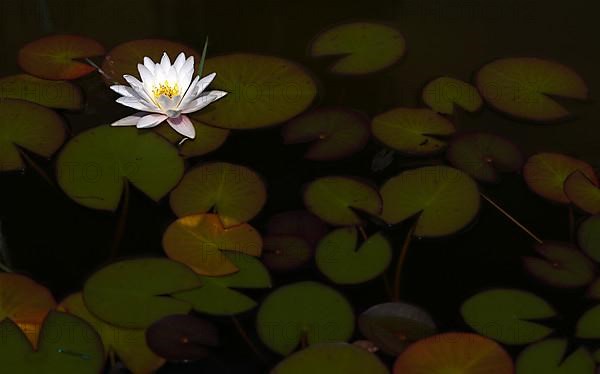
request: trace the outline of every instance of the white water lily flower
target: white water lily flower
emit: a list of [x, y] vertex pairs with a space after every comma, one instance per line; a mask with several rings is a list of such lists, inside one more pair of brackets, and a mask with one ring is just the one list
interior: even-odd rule
[[223, 91], [216, 90], [203, 92], [215, 77], [216, 73], [210, 74], [201, 79], [197, 75], [192, 82], [194, 71], [194, 56], [186, 57], [184, 53], [180, 53], [172, 65], [167, 53], [164, 53], [160, 63], [155, 63], [148, 57], [144, 57], [144, 64], [138, 64], [138, 69], [141, 81], [130, 75], [122, 76], [131, 86], [121, 85], [114, 85], [109, 88], [123, 96], [115, 100], [121, 104], [139, 110], [136, 114], [123, 118], [113, 123], [112, 126], [135, 126], [139, 128], [152, 128], [166, 120], [173, 129], [185, 137], [193, 139], [195, 135], [195, 130], [190, 119], [186, 114], [197, 111], [228, 94]]

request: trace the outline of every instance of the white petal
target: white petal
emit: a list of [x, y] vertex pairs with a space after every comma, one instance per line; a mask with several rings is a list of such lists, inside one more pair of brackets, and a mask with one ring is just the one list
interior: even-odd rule
[[171, 66], [171, 62], [166, 52], [164, 52], [162, 56], [160, 64], [164, 72], [168, 71]]
[[154, 75], [146, 66], [142, 64], [137, 65], [141, 80], [144, 85], [152, 85], [154, 82]]
[[120, 97], [115, 101], [123, 105], [139, 110], [150, 112], [155, 112], [157, 108], [154, 108], [147, 103], [147, 102], [139, 100], [138, 98], [132, 97]]
[[144, 67], [145, 65], [152, 74], [153, 72], [154, 74], [155, 64], [149, 57], [144, 57], [143, 61], [144, 63]]
[[148, 113], [143, 112], [139, 112], [132, 115], [123, 118], [111, 124], [111, 126], [136, 126], [139, 121], [143, 116], [147, 114]]
[[201, 79], [198, 85], [199, 92], [201, 92], [205, 90], [210, 84], [214, 79], [216, 77], [216, 73], [212, 73], [206, 76]]
[[173, 65], [175, 67], [176, 71], [179, 71], [181, 67], [182, 67], [186, 60], [185, 55], [182, 51], [177, 57]]
[[167, 120], [170, 126], [176, 131], [180, 134], [188, 138], [193, 139], [195, 138], [195, 129], [192, 123], [188, 117], [184, 115], [180, 115], [179, 117], [173, 118], [168, 118]]
[[146, 89], [142, 83], [134, 77], [130, 75], [123, 75], [124, 78], [131, 86], [137, 93], [138, 95], [152, 105], [155, 109], [159, 109], [158, 108], [151, 95]]
[[208, 91], [189, 103], [185, 108], [180, 108], [182, 113], [186, 114], [187, 113], [191, 113], [199, 110], [205, 107], [211, 103], [223, 97], [228, 93], [224, 91], [214, 90], [212, 91]]
[[138, 96], [134, 89], [128, 86], [122, 85], [113, 85], [109, 88], [121, 96], [132, 97]]
[[194, 73], [193, 67], [191, 68], [183, 68], [178, 72], [177, 77], [177, 82], [180, 88], [181, 92], [186, 92], [188, 89]]
[[173, 98], [169, 98], [169, 97], [165, 95], [161, 95], [157, 100], [160, 108], [161, 109], [165, 112], [171, 110], [176, 109], [178, 104], [180, 101], [181, 97], [178, 95], [174, 96]]
[[184, 107], [185, 106], [191, 101], [197, 97], [199, 92], [197, 89], [198, 82], [200, 78], [196, 76], [183, 96], [183, 97], [179, 105], [180, 107]]
[[151, 128], [156, 126], [162, 122], [166, 119], [167, 119], [167, 116], [162, 114], [149, 114], [141, 118], [137, 124], [137, 128]]

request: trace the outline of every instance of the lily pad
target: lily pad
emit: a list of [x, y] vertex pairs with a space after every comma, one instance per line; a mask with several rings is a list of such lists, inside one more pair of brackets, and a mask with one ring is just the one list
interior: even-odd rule
[[321, 220], [310, 212], [303, 210], [293, 210], [276, 214], [271, 217], [267, 223], [267, 231], [269, 235], [288, 235], [300, 237], [307, 241], [311, 246], [315, 246], [321, 238], [327, 234], [329, 230], [326, 224]]
[[44, 157], [49, 158], [58, 150], [65, 140], [66, 136], [66, 127], [63, 119], [52, 110], [37, 104], [15, 99], [1, 99], [0, 104], [0, 171], [12, 171], [25, 169], [25, 164], [20, 152], [22, 148]]
[[105, 51], [104, 47], [96, 41], [86, 37], [74, 35], [51, 35], [39, 39], [29, 43], [22, 47], [18, 54], [18, 65], [26, 72], [40, 78], [56, 80], [70, 80], [79, 78], [95, 71], [94, 67], [86, 63], [77, 61], [79, 59], [103, 55]]
[[492, 340], [475, 334], [465, 333], [446, 333], [429, 337], [418, 341], [407, 348], [397, 359], [394, 365], [393, 374], [446, 373], [477, 374], [514, 374], [514, 366], [511, 357], [502, 347]]
[[579, 227], [577, 233], [577, 240], [580, 247], [585, 253], [597, 262], [600, 262], [600, 215], [596, 215], [586, 219]]
[[91, 326], [80, 318], [62, 312], [50, 312], [44, 321], [40, 334], [37, 349], [33, 348], [25, 335], [14, 322], [9, 319], [4, 319], [0, 324], [0, 333], [2, 337], [0, 341], [0, 362], [2, 362], [2, 370], [7, 373], [31, 374], [42, 373], [83, 374], [99, 374], [104, 366], [104, 354], [100, 338]]
[[391, 302], [376, 305], [371, 307], [361, 314], [358, 321], [359, 328], [363, 335], [386, 353], [393, 356], [396, 356], [406, 349], [407, 346], [419, 340], [435, 334], [436, 330], [436, 325], [431, 316], [424, 310], [416, 306], [400, 302]]
[[492, 62], [484, 66], [476, 74], [476, 84], [485, 101], [496, 109], [512, 116], [538, 122], [552, 122], [569, 116], [569, 111], [556, 102], [552, 97], [563, 97], [582, 100], [587, 99], [588, 91], [585, 83], [579, 75], [570, 68], [556, 62], [535, 58], [504, 58]]
[[139, 329], [118, 327], [107, 323], [94, 316], [86, 307], [81, 293], [77, 293], [69, 296], [61, 302], [59, 309], [76, 316], [88, 322], [100, 336], [104, 347], [105, 357], [112, 353], [116, 354], [128, 369], [135, 373], [148, 373], [153, 372], [159, 368], [164, 364], [165, 360], [151, 351], [146, 342], [145, 334], [146, 330], [142, 328]]
[[322, 239], [317, 247], [315, 257], [317, 266], [322, 273], [335, 283], [340, 284], [359, 284], [370, 280], [378, 276], [386, 270], [390, 263], [392, 255], [391, 245], [381, 233], [374, 234], [358, 246], [358, 235], [356, 227], [348, 227], [335, 230]]
[[170, 126], [159, 126], [155, 127], [155, 131], [173, 144], [177, 144], [179, 149], [179, 153], [182, 157], [187, 158], [201, 156], [216, 150], [224, 144], [229, 135], [230, 131], [225, 129], [218, 128], [206, 125], [191, 117], [190, 119], [195, 129], [195, 139], [186, 138], [177, 132]]
[[518, 345], [531, 343], [544, 338], [552, 333], [552, 329], [534, 321], [550, 318], [556, 315], [554, 308], [541, 298], [529, 292], [513, 289], [495, 289], [484, 291], [469, 298], [461, 307], [461, 313], [467, 324], [480, 333], [505, 344]]
[[337, 176], [329, 176], [317, 179], [305, 186], [303, 194], [304, 204], [309, 211], [327, 223], [338, 226], [351, 225], [358, 225], [362, 223], [362, 220], [354, 210], [362, 211], [375, 216], [381, 212], [382, 206], [382, 201], [377, 191], [367, 183], [349, 177]]
[[211, 162], [200, 166], [188, 172], [177, 187], [173, 191], [170, 196], [170, 204], [176, 215], [180, 217], [188, 215], [208, 212], [212, 210], [216, 213], [225, 227], [231, 227], [250, 220], [261, 210], [266, 200], [266, 188], [261, 177], [252, 170], [243, 166], [222, 162]]
[[234, 254], [239, 253], [255, 256], [260, 256], [262, 249], [262, 240], [260, 234], [251, 226], [247, 224], [242, 224], [229, 228], [225, 228], [217, 216], [213, 214], [201, 214], [187, 216], [177, 220], [168, 227], [163, 237], [163, 247], [167, 255], [172, 259], [186, 264], [198, 274], [212, 276], [227, 275], [240, 270], [223, 251], [230, 251]]
[[373, 374], [388, 374], [389, 370], [385, 366], [377, 357], [377, 356], [351, 344], [343, 343], [323, 343], [314, 345], [293, 354], [278, 364], [269, 374], [286, 374], [327, 373], [362, 374], [366, 373]]
[[143, 259], [125, 260], [108, 265], [95, 273], [85, 282], [83, 292], [83, 299], [89, 311], [104, 321], [113, 325], [129, 328], [145, 328], [161, 318], [173, 314], [184, 314], [190, 311], [191, 307], [188, 302], [178, 300], [170, 296], [177, 292], [194, 289], [202, 285], [200, 278], [190, 269], [184, 265], [167, 259], [157, 258], [147, 258]]
[[59, 185], [68, 196], [78, 203], [89, 208], [113, 211], [117, 209], [126, 183], [130, 183], [154, 201], [158, 201], [174, 187], [182, 176], [184, 165], [175, 148], [162, 138], [150, 131], [104, 125], [87, 130], [70, 140], [61, 152], [57, 161], [57, 177]]
[[596, 278], [589, 286], [587, 292], [587, 296], [592, 299], [596, 300], [600, 300], [600, 278]]
[[595, 182], [580, 171], [575, 171], [565, 180], [564, 189], [565, 194], [570, 201], [576, 206], [583, 211], [590, 214], [596, 214], [600, 213], [600, 189], [598, 186], [597, 182]]
[[429, 82], [424, 88], [422, 92], [422, 98], [425, 104], [438, 113], [448, 114], [452, 114], [456, 105], [469, 112], [474, 112], [480, 109], [482, 105], [482, 99], [477, 90], [474, 86], [461, 80], [449, 77], [439, 77]]
[[287, 355], [293, 352], [300, 343], [310, 345], [323, 342], [347, 341], [351, 337], [354, 327], [354, 314], [351, 306], [343, 296], [333, 289], [320, 283], [306, 281], [280, 287], [269, 295], [263, 302], [258, 311], [256, 323], [258, 335], [265, 345], [274, 351], [283, 355]]
[[565, 358], [568, 348], [568, 344], [566, 340], [562, 339], [548, 339], [529, 346], [522, 351], [518, 357], [516, 363], [516, 374], [537, 374], [541, 373], [548, 374], [593, 374], [595, 371], [595, 364], [591, 354], [586, 348], [581, 347], [571, 353]]
[[284, 144], [311, 143], [303, 157], [310, 160], [337, 160], [348, 156], [361, 150], [367, 144], [370, 134], [367, 119], [362, 115], [352, 110], [340, 108], [322, 108], [302, 115], [295, 118], [286, 124], [282, 131]]
[[268, 235], [263, 240], [263, 245], [262, 262], [270, 269], [274, 271], [284, 272], [296, 269], [306, 264], [312, 258], [314, 251], [313, 247], [303, 238], [289, 235]]
[[530, 157], [525, 164], [523, 170], [523, 176], [530, 189], [537, 194], [547, 199], [558, 203], [567, 204], [570, 202], [563, 189], [566, 179], [574, 172], [579, 170], [595, 184], [597, 185], [598, 181], [595, 175], [594, 169], [588, 164], [582, 161], [569, 156], [555, 153], [539, 153]]
[[438, 237], [453, 234], [467, 226], [475, 217], [479, 210], [480, 204], [479, 191], [476, 184], [468, 175], [461, 171], [447, 166], [429, 166], [405, 171], [385, 182], [380, 191], [383, 201], [383, 209], [381, 217], [389, 224], [395, 224], [417, 215], [417, 220], [414, 235], [420, 237]]
[[600, 305], [597, 305], [584, 313], [580, 318], [577, 323], [576, 328], [576, 336], [580, 338], [589, 339], [600, 339]]
[[528, 256], [523, 258], [526, 270], [536, 278], [555, 287], [570, 288], [582, 287], [588, 284], [594, 280], [596, 273], [596, 268], [590, 259], [573, 246], [568, 243], [552, 242], [546, 242], [535, 246], [536, 252], [545, 259]]
[[26, 74], [19, 74], [5, 77], [0, 80], [0, 99], [19, 99], [31, 102], [52, 108], [72, 110], [79, 110], [83, 108], [84, 100], [81, 89], [76, 85], [70, 82], [49, 80], [42, 79]]
[[226, 91], [228, 95], [211, 105], [208, 109], [198, 112], [192, 116], [210, 125], [230, 129], [249, 129], [265, 127], [282, 123], [294, 117], [307, 109], [314, 99], [317, 92], [317, 86], [311, 75], [301, 66], [291, 61], [277, 57], [253, 54], [236, 53], [205, 59], [204, 72], [216, 72], [217, 76], [212, 85], [215, 89]]
[[403, 35], [395, 28], [385, 24], [369, 22], [352, 22], [335, 26], [319, 34], [310, 46], [310, 53], [312, 57], [333, 56], [340, 56], [330, 69], [335, 74], [353, 75], [368, 74], [387, 68], [400, 60], [405, 52], [406, 44]]
[[480, 181], [490, 183], [495, 183], [499, 182], [500, 177], [499, 173], [515, 172], [521, 169], [523, 162], [523, 158], [521, 152], [514, 144], [504, 137], [492, 134], [477, 132], [462, 135], [454, 138], [448, 148], [446, 156], [453, 166], [465, 172], [474, 178]]
[[408, 108], [396, 108], [378, 115], [373, 118], [371, 126], [371, 130], [374, 137], [386, 146], [395, 150], [409, 155], [420, 156], [426, 156], [435, 154], [444, 150], [447, 144], [443, 138], [452, 135], [455, 131], [454, 125], [448, 120], [430, 109]]
[[137, 64], [141, 63], [145, 57], [149, 57], [154, 61], [160, 61], [161, 56], [166, 52], [170, 56], [175, 56], [182, 52], [187, 56], [194, 56], [195, 61], [200, 61], [200, 55], [193, 49], [181, 43], [160, 39], [143, 39], [125, 42], [111, 49], [106, 56], [102, 64], [102, 70], [110, 79], [105, 78], [108, 84], [112, 85], [116, 83], [123, 84], [127, 83], [123, 77], [126, 74], [136, 76], [138, 75]]

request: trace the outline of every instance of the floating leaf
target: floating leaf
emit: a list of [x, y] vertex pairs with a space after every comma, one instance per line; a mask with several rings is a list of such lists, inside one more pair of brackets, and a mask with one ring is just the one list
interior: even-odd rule
[[516, 373], [521, 374], [593, 374], [595, 371], [595, 363], [589, 351], [585, 348], [581, 347], [574, 351], [570, 351], [569, 355], [565, 357], [568, 350], [568, 344], [566, 340], [560, 339], [548, 339], [529, 346], [522, 351], [518, 357], [516, 363]]
[[118, 207], [125, 183], [131, 183], [154, 201], [158, 201], [176, 185], [183, 173], [183, 162], [174, 147], [155, 133], [134, 128], [114, 127], [106, 125], [87, 130], [69, 141], [58, 157], [57, 164], [57, 176], [59, 185], [69, 197], [78, 203], [89, 208], [115, 211]]
[[9, 319], [4, 319], [0, 324], [0, 360], [3, 372], [24, 374], [47, 373], [76, 374], [99, 374], [104, 366], [104, 354], [101, 341], [98, 335], [88, 323], [74, 316], [65, 313], [55, 312], [50, 312], [44, 321], [39, 337], [37, 349], [34, 349], [23, 332]]
[[155, 131], [160, 135], [167, 139], [170, 143], [179, 145], [179, 154], [185, 158], [197, 157], [211, 152], [221, 147], [229, 136], [230, 131], [223, 129], [209, 126], [202, 123], [195, 119], [191, 118], [190, 119], [195, 129], [196, 138], [192, 139], [186, 138], [177, 132], [170, 126], [161, 126], [155, 127]]
[[586, 219], [578, 228], [577, 237], [578, 244], [584, 252], [597, 262], [600, 262], [600, 215], [596, 215]]
[[565, 155], [554, 153], [539, 153], [530, 157], [525, 164], [523, 170], [523, 176], [530, 189], [537, 194], [552, 201], [565, 204], [569, 203], [569, 199], [565, 194], [563, 188], [566, 179], [574, 172], [578, 170], [584, 173], [594, 184], [598, 184], [593, 168], [585, 162], [579, 160]]
[[360, 315], [358, 322], [359, 329], [366, 338], [373, 342], [378, 347], [388, 354], [396, 356], [406, 349], [406, 347], [414, 342], [432, 335], [436, 332], [436, 326], [431, 316], [424, 310], [416, 306], [399, 302], [392, 302], [375, 305], [368, 309]]
[[197, 119], [210, 125], [231, 129], [248, 129], [265, 127], [285, 122], [304, 111], [312, 102], [316, 96], [317, 88], [314, 80], [301, 66], [291, 61], [277, 57], [252, 54], [235, 53], [206, 59], [204, 70], [208, 72], [216, 72], [217, 76], [212, 85], [215, 89], [226, 91], [228, 95], [213, 104], [208, 108], [193, 115]]
[[580, 338], [589, 339], [600, 339], [600, 305], [597, 305], [584, 313], [577, 322], [576, 329], [576, 336]]
[[69, 296], [61, 302], [59, 309], [74, 315], [88, 322], [100, 336], [104, 346], [105, 357], [112, 352], [117, 355], [127, 368], [136, 373], [148, 373], [153, 372], [159, 368], [164, 364], [165, 360], [152, 352], [146, 343], [145, 329], [133, 329], [118, 327], [107, 323], [99, 319], [90, 312], [85, 305], [81, 293], [77, 293]]
[[172, 259], [186, 264], [198, 274], [214, 276], [226, 275], [238, 271], [238, 267], [222, 251], [230, 251], [247, 254], [253, 256], [260, 256], [262, 248], [262, 240], [259, 233], [251, 226], [247, 224], [242, 224], [229, 228], [225, 228], [217, 216], [213, 214], [189, 215], [177, 220], [168, 227], [163, 237], [163, 247], [167, 255]]
[[328, 233], [328, 227], [324, 222], [314, 215], [304, 210], [294, 210], [276, 214], [270, 218], [267, 224], [267, 231], [269, 235], [287, 235], [296, 236], [304, 239], [312, 246], [316, 245], [320, 239]]
[[104, 47], [94, 40], [86, 37], [71, 35], [53, 35], [44, 37], [29, 43], [22, 48], [18, 54], [18, 62], [20, 67], [26, 72], [40, 78], [58, 80], [69, 80], [76, 79], [91, 73], [96, 70], [93, 66], [75, 60], [102, 55], [105, 53]]
[[79, 110], [83, 108], [84, 101], [81, 89], [76, 85], [70, 82], [62, 81], [45, 80], [25, 74], [18, 74], [5, 77], [0, 80], [0, 99], [19, 99], [31, 102], [52, 108], [75, 110]]
[[483, 182], [494, 183], [499, 182], [499, 173], [514, 172], [521, 169], [523, 162], [523, 158], [519, 149], [510, 141], [500, 136], [486, 133], [476, 132], [458, 136], [453, 139], [448, 148], [446, 156], [453, 166], [465, 172], [474, 178]]
[[293, 354], [278, 364], [269, 374], [276, 374], [336, 373], [353, 374], [387, 374], [390, 372], [377, 357], [377, 356], [351, 344], [336, 342], [338, 343], [323, 343], [314, 345]]
[[322, 273], [335, 283], [340, 284], [356, 284], [368, 281], [376, 277], [385, 271], [390, 263], [392, 255], [391, 245], [385, 237], [380, 233], [371, 236], [358, 247], [358, 236], [356, 227], [348, 227], [335, 230], [321, 240], [317, 248], [315, 257], [317, 266]]
[[551, 97], [563, 97], [583, 100], [587, 98], [588, 93], [586, 84], [578, 74], [569, 68], [556, 62], [533, 58], [504, 58], [492, 62], [484, 66], [476, 74], [476, 84], [485, 101], [496, 109], [512, 116], [539, 122], [549, 122], [559, 120], [568, 116], [569, 112]]
[[564, 193], [571, 202], [580, 209], [587, 213], [592, 214], [600, 213], [600, 189], [598, 186], [597, 182], [595, 182], [580, 171], [575, 171], [565, 180], [564, 187]]
[[468, 225], [475, 217], [479, 210], [480, 204], [479, 192], [476, 183], [466, 174], [456, 169], [445, 166], [429, 166], [405, 171], [385, 182], [380, 191], [383, 201], [383, 208], [382, 217], [388, 224], [396, 224], [416, 215], [418, 216], [414, 235], [420, 237], [437, 237], [453, 234]]
[[359, 151], [367, 144], [370, 134], [367, 119], [362, 115], [351, 110], [340, 108], [322, 108], [299, 116], [288, 122], [282, 130], [282, 134], [285, 144], [312, 143], [304, 155], [307, 160], [337, 160], [348, 156]]
[[351, 306], [343, 296], [333, 289], [316, 282], [306, 281], [283, 286], [271, 293], [262, 303], [257, 314], [257, 333], [264, 344], [274, 351], [283, 355], [287, 355], [294, 351], [301, 341], [309, 345], [322, 342], [346, 341], [351, 337], [354, 327], [354, 315]]
[[467, 333], [446, 333], [429, 337], [416, 342], [407, 348], [397, 359], [394, 365], [393, 374], [449, 373], [474, 374], [514, 374], [514, 367], [511, 356], [499, 345], [494, 341], [478, 335]]
[[587, 296], [595, 300], [599, 300], [600, 298], [600, 278], [598, 278], [592, 282], [589, 287], [587, 291]]
[[502, 343], [517, 345], [530, 343], [541, 339], [549, 335], [553, 330], [533, 321], [550, 318], [556, 315], [554, 308], [541, 298], [531, 293], [513, 289], [494, 289], [474, 295], [461, 306], [461, 313], [466, 322], [475, 330], [483, 335], [490, 337]]
[[439, 77], [429, 82], [424, 88], [422, 92], [422, 98], [426, 105], [438, 113], [448, 114], [452, 114], [456, 105], [469, 112], [474, 112], [480, 109], [482, 105], [482, 99], [475, 87], [468, 83], [451, 77]]
[[588, 257], [583, 254], [576, 248], [567, 243], [551, 242], [546, 242], [535, 246], [536, 252], [544, 258], [532, 257], [528, 256], [524, 258], [525, 269], [535, 277], [541, 281], [556, 287], [572, 288], [584, 286], [593, 281], [595, 276], [595, 267]]
[[307, 263], [311, 258], [314, 251], [310, 244], [304, 239], [299, 237], [288, 235], [268, 235], [263, 240], [263, 245], [262, 262], [270, 269], [276, 271], [284, 272], [296, 269]]
[[357, 225], [362, 223], [361, 218], [354, 210], [362, 211], [372, 215], [377, 215], [381, 212], [382, 206], [381, 198], [376, 190], [368, 184], [350, 177], [334, 176], [329, 176], [317, 179], [307, 185], [304, 189], [303, 197], [306, 208], [311, 212], [327, 223], [338, 226], [347, 225]]
[[66, 137], [66, 128], [63, 119], [53, 111], [37, 104], [19, 100], [9, 99], [0, 99], [0, 171], [11, 171], [24, 169], [25, 165], [20, 153], [22, 148], [49, 159], [63, 143]]
[[375, 116], [372, 121], [371, 128], [374, 137], [383, 144], [393, 149], [409, 155], [424, 156], [435, 154], [444, 150], [446, 146], [446, 142], [441, 138], [452, 135], [455, 131], [454, 125], [449, 120], [429, 109], [401, 108], [396, 108]]
[[339, 56], [338, 60], [330, 67], [331, 71], [337, 74], [355, 75], [372, 73], [386, 68], [394, 64], [401, 59], [405, 52], [405, 40], [401, 33], [393, 27], [381, 23], [363, 22], [353, 22], [335, 26], [319, 34], [310, 46], [310, 53], [312, 57], [333, 56]]

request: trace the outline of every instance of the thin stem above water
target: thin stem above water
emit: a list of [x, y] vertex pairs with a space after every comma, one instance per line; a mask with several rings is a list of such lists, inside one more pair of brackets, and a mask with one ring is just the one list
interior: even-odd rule
[[536, 236], [533, 232], [528, 229], [511, 215], [492, 200], [487, 196], [484, 193], [480, 192], [480, 195], [489, 203], [501, 213], [506, 216], [506, 217], [537, 242], [540, 244], [544, 243], [543, 242], [540, 238]]

